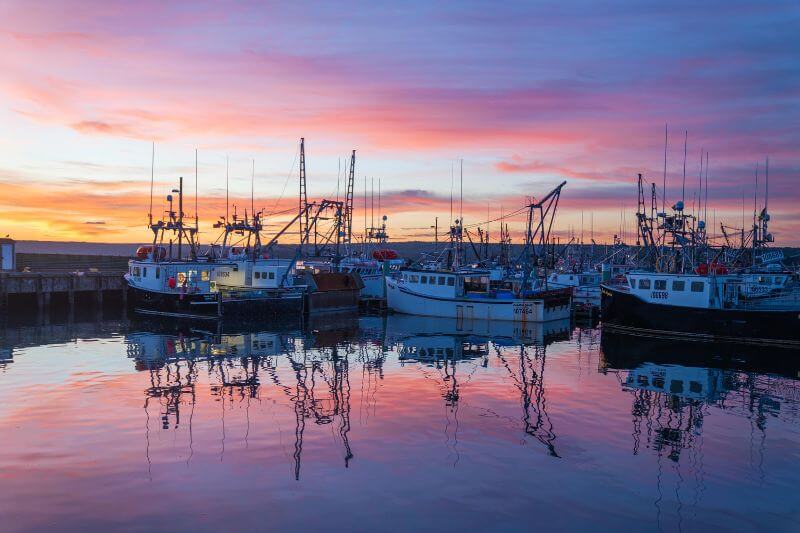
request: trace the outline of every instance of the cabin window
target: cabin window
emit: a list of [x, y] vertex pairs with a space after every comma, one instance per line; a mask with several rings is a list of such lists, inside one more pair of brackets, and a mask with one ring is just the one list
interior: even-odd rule
[[704, 290], [704, 283], [701, 281], [693, 281], [691, 284], [691, 291], [694, 292], [703, 292]]
[[665, 382], [663, 377], [654, 377], [652, 383], [653, 387], [660, 389], [664, 389]]
[[651, 284], [649, 279], [640, 279], [639, 282], [639, 288], [642, 289], [650, 289]]
[[255, 279], [260, 279], [260, 273], [259, 271], [255, 271], [254, 274]]
[[440, 276], [438, 279], [438, 285], [445, 285], [446, 282], [445, 281], [446, 278], [444, 276]]
[[424, 276], [421, 276], [421, 282], [422, 284], [426, 284], [428, 283], [428, 279], [426, 275], [422, 275]]
[[146, 277], [147, 277], [147, 267], [143, 267], [143, 276]]
[[638, 376], [637, 377], [637, 382], [639, 386], [644, 386], [644, 387], [648, 386], [648, 377], [645, 375], [640, 375]]
[[675, 280], [672, 283], [672, 290], [675, 291], [684, 291], [685, 289], [685, 281], [681, 281]]
[[233, 265], [232, 269], [234, 272], [238, 272], [239, 268], [238, 270], [238, 265]]
[[[201, 271], [201, 280], [205, 282], [208, 281], [209, 281], [209, 271], [203, 270], [205, 271]], [[156, 272], [156, 277], [158, 277], [158, 269]]]
[[654, 289], [657, 290], [666, 290], [667, 285], [666, 280], [660, 279], [659, 280], [655, 280], [654, 285]]
[[419, 281], [419, 276], [417, 275], [411, 275], [410, 277], [410, 281], [413, 283], [418, 283]]
[[699, 382], [695, 381], [690, 381], [689, 388], [690, 392], [697, 394], [702, 393], [702, 386]]
[[636, 288], [636, 279], [634, 278], [630, 278], [629, 281], [630, 287], [632, 288]]
[[140, 274], [140, 267], [133, 267], [133, 275], [135, 276], [139, 276]]
[[671, 380], [670, 388], [670, 392], [676, 394], [683, 393], [684, 388], [683, 383], [681, 380]]
[[158, 279], [160, 278], [160, 268], [158, 267], [156, 267], [155, 272], [155, 278]]
[[274, 280], [275, 278], [275, 272], [271, 271], [268, 274], [268, 276], [270, 280]]
[[448, 279], [447, 277], [447, 282], [448, 286], [454, 286], [455, 279], [451, 277], [449, 277]]

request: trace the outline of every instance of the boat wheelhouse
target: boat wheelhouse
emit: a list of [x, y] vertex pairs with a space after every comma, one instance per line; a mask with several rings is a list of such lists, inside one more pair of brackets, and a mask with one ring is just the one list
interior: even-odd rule
[[599, 307], [600, 303], [600, 286], [602, 278], [602, 273], [595, 271], [586, 271], [573, 273], [561, 272], [554, 272], [547, 277], [549, 287], [569, 287], [573, 288], [573, 303], [578, 304]]
[[433, 271], [421, 269], [402, 270], [397, 277], [386, 279], [388, 305], [390, 309], [402, 313], [429, 316], [435, 316], [469, 320], [505, 320], [521, 322], [531, 321], [538, 322], [563, 319], [570, 316], [571, 289], [533, 290], [526, 288], [524, 282], [510, 282], [508, 288], [495, 289], [491, 287], [491, 276], [489, 270]]

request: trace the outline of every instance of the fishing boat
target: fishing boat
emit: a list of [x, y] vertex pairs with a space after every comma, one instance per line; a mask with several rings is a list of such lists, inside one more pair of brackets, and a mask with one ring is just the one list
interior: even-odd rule
[[694, 215], [685, 213], [683, 200], [674, 203], [672, 214], [656, 213], [655, 185], [653, 190], [649, 217], [645, 208], [641, 173], [639, 179], [639, 209], [637, 216], [643, 254], [641, 265], [650, 264], [650, 269], [631, 270], [616, 283], [603, 284], [601, 290], [601, 309], [604, 326], [633, 334], [666, 335], [709, 341], [726, 341], [737, 340], [762, 344], [800, 346], [800, 280], [796, 274], [782, 269], [766, 246], [774, 240], [766, 225], [770, 219], [765, 206], [759, 215], [754, 209], [754, 223], [748, 238], [750, 247], [743, 246], [732, 254], [725, 250], [712, 250], [704, 222]]
[[755, 342], [779, 344], [800, 344], [800, 286], [796, 277], [788, 273], [772, 276], [748, 274], [719, 274], [667, 273], [636, 271], [628, 274], [622, 284], [602, 286], [602, 314], [604, 325], [633, 332], [677, 335], [702, 340], [717, 340], [748, 339]]
[[432, 271], [421, 269], [405, 269], [396, 277], [386, 278], [388, 307], [400, 313], [451, 318], [466, 320], [503, 320], [519, 322], [541, 322], [569, 318], [572, 290], [567, 288], [547, 290], [532, 290], [529, 284], [520, 283], [505, 289], [490, 289], [490, 272], [473, 269], [462, 271]]
[[[148, 226], [153, 234], [152, 244], [138, 247], [135, 257], [128, 262], [128, 271], [124, 276], [129, 288], [129, 302], [137, 309], [161, 312], [202, 312], [212, 308], [216, 310], [217, 296], [213, 288], [214, 269], [219, 266], [208, 257], [200, 255], [197, 239], [197, 220], [192, 224], [186, 224], [183, 209], [183, 178], [179, 179], [179, 187], [166, 197], [170, 207], [161, 221], [153, 222], [151, 214]], [[174, 209], [174, 193], [178, 194], [178, 210]]]
[[241, 218], [235, 209], [232, 218], [223, 217], [213, 226], [223, 230], [220, 257], [213, 272], [212, 290], [219, 292], [226, 302], [238, 305], [240, 313], [250, 317], [281, 314], [288, 315], [298, 315], [304, 311], [304, 296], [309, 286], [296, 277], [296, 261], [292, 259], [271, 258], [269, 254], [270, 247], [262, 245], [261, 234], [263, 227], [263, 215], [260, 211], [249, 215], [246, 210]]

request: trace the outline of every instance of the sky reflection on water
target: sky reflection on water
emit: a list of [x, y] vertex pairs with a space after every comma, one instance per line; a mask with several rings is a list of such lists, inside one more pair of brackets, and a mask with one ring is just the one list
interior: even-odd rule
[[221, 528], [372, 530], [562, 529], [691, 530], [705, 529], [793, 531], [800, 516], [800, 423], [799, 358], [788, 351], [768, 358], [761, 351], [624, 338], [560, 322], [521, 329], [511, 324], [458, 324], [454, 321], [394, 316], [329, 320], [272, 327], [270, 331], [182, 329], [155, 323], [108, 322], [5, 329], [0, 338], [0, 512], [4, 531], [91, 528], [217, 530]]

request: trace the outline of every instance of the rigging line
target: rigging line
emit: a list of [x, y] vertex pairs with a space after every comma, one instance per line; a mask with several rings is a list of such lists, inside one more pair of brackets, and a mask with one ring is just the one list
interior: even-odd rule
[[520, 214], [524, 212], [528, 209], [528, 206], [525, 206], [515, 211], [487, 221], [483, 221], [463, 226], [466, 228], [470, 228], [482, 225], [489, 223], [503, 220]]
[[283, 186], [281, 193], [275, 202], [273, 206], [271, 211], [266, 216], [272, 216], [279, 213], [275, 211], [279, 203], [282, 199], [285, 193], [286, 188], [291, 177], [292, 177], [292, 173], [298, 157], [299, 151], [299, 147], [296, 148], [291, 167]]
[[151, 176], [150, 193], [149, 218], [149, 225], [152, 225], [152, 220], [153, 198], [154, 176], [154, 142], [152, 143], [151, 158]]

